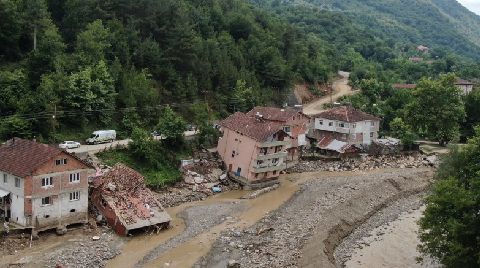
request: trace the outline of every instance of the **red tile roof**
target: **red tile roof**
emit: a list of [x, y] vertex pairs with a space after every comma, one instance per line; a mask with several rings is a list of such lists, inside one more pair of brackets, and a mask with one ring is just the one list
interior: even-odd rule
[[381, 119], [374, 116], [363, 112], [354, 108], [350, 106], [340, 106], [321, 113], [314, 116], [316, 118], [322, 118], [332, 120], [336, 120], [345, 122], [350, 123], [358, 122], [368, 120], [378, 121]]
[[[152, 192], [146, 186], [144, 182], [144, 177], [136, 171], [122, 164], [116, 164], [113, 168], [101, 177], [99, 185], [94, 188], [94, 195], [101, 195], [109, 204], [119, 218], [126, 226], [138, 224], [136, 227], [141, 227], [155, 224], [163, 222], [169, 222], [171, 218], [165, 211], [162, 205]], [[152, 214], [153, 210], [157, 213]]]
[[29, 175], [46, 162], [56, 156], [63, 153], [61, 150], [48, 145], [35, 142], [34, 141], [17, 138], [14, 138], [6, 142], [6, 144], [0, 146], [0, 170], [20, 177], [24, 177]]
[[266, 140], [274, 134], [281, 131], [282, 123], [274, 121], [270, 121], [263, 119], [258, 119], [254, 116], [249, 116], [245, 114], [240, 112], [236, 112], [225, 119], [218, 124], [223, 127], [237, 132], [253, 139], [257, 141], [262, 142]]
[[391, 86], [395, 89], [412, 89], [416, 88], [417, 85], [415, 84], [394, 84]]
[[284, 109], [272, 107], [256, 107], [247, 113], [248, 116], [254, 116], [258, 113], [262, 115], [264, 119], [272, 121], [286, 122], [291, 119], [295, 116], [299, 114], [302, 114], [302, 112], [289, 108], [291, 109]]

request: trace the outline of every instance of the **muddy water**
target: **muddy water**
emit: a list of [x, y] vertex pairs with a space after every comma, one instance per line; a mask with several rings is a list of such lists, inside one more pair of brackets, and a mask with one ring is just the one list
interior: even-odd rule
[[[424, 208], [413, 212], [404, 214], [395, 221], [386, 226], [381, 226], [373, 230], [370, 237], [363, 239], [369, 245], [361, 249], [357, 249], [350, 260], [345, 263], [346, 268], [375, 267], [408, 268], [435, 268], [442, 267], [430, 260], [426, 260], [426, 263], [421, 264], [417, 263], [416, 259], [420, 254], [416, 248], [419, 243], [418, 234], [418, 227], [417, 223], [423, 213]], [[377, 233], [384, 233], [384, 235], [377, 235]], [[385, 228], [387, 228], [385, 233]]]
[[[249, 200], [243, 200], [247, 208], [241, 212], [234, 214], [233, 217], [236, 221], [226, 221], [174, 248], [167, 251], [158, 258], [148, 263], [145, 267], [191, 267], [203, 256], [207, 254], [222, 231], [231, 228], [242, 230], [252, 225], [258, 221], [268, 213], [277, 209], [284, 203], [290, 199], [299, 189], [298, 185], [313, 176], [307, 175], [298, 180], [292, 181], [286, 176], [281, 180], [281, 186], [276, 190], [265, 194], [255, 199]], [[182, 205], [168, 210], [173, 219], [172, 224], [173, 227], [156, 235], [146, 237], [142, 236], [137, 237], [127, 240], [122, 248], [122, 254], [109, 262], [107, 268], [126, 267], [133, 267], [146, 255], [152, 250], [168, 240], [182, 233], [185, 229], [185, 225], [182, 219], [177, 216], [187, 208], [192, 207], [225, 202], [238, 201], [240, 197], [248, 193], [245, 191], [234, 191], [221, 194], [207, 199], [203, 201], [188, 203]]]
[[177, 216], [186, 209], [192, 207], [217, 203], [226, 202], [239, 199], [246, 192], [238, 191], [232, 191], [230, 192], [224, 193], [211, 197], [204, 201], [185, 203], [176, 207], [166, 209], [169, 214], [172, 218], [170, 228], [159, 233], [147, 236], [138, 236], [128, 239], [122, 248], [121, 247], [122, 254], [111, 260], [107, 263], [107, 268], [128, 267], [134, 267], [146, 255], [153, 249], [159, 246], [170, 239], [182, 233], [185, 229], [185, 224], [183, 220]]

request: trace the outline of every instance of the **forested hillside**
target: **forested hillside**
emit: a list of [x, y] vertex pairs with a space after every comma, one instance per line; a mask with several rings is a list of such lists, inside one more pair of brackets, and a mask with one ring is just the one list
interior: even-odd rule
[[[234, 111], [244, 111], [256, 105], [282, 105], [296, 83], [325, 83], [332, 79], [338, 70], [350, 71], [352, 85], [359, 86], [362, 79], [376, 79], [386, 84], [401, 82], [413, 83], [424, 77], [436, 77], [442, 73], [454, 72], [466, 79], [480, 78], [479, 64], [470, 60], [480, 55], [478, 46], [461, 35], [449, 18], [457, 18], [460, 23], [463, 12], [461, 8], [441, 12], [439, 6], [448, 10], [448, 3], [437, 0], [438, 6], [429, 1], [355, 1], [301, 1], [197, 0], [2, 0], [0, 6], [0, 141], [14, 136], [31, 137], [52, 141], [81, 137], [91, 130], [101, 128], [114, 128], [129, 136], [135, 125], [150, 131], [158, 124], [161, 108], [169, 105], [189, 122], [194, 121], [192, 114], [209, 113], [206, 118], [223, 117]], [[415, 48], [419, 43], [431, 46], [432, 50], [421, 63], [410, 62], [407, 58], [419, 55]], [[470, 26], [472, 33], [478, 29]], [[472, 21], [478, 17], [468, 16]]]
[[[381, 0], [345, 0], [341, 1], [331, 0], [271, 0], [273, 6], [288, 5], [297, 5], [341, 12], [354, 21], [359, 26], [373, 31], [376, 35], [394, 39], [398, 43], [413, 43], [422, 44], [432, 47], [448, 48], [465, 57], [479, 59], [480, 55], [480, 17], [471, 12], [454, 0]], [[259, 0], [254, 0], [258, 2], [266, 2]]]
[[[200, 102], [207, 102], [212, 110], [224, 115], [228, 112], [245, 109], [252, 105], [264, 103], [280, 103], [295, 80], [326, 81], [336, 68], [332, 53], [326, 50], [325, 42], [314, 36], [304, 36], [287, 22], [252, 6], [247, 1], [137, 0], [102, 1], [96, 0], [6, 0], [0, 2], [0, 113], [1, 118], [0, 137], [41, 135], [48, 138], [55, 129], [61, 132], [65, 129], [83, 129], [89, 126], [118, 126], [122, 119], [138, 119], [147, 125], [151, 119], [154, 126], [158, 120], [158, 105], [167, 104], [180, 106]], [[179, 109], [186, 114], [188, 109]]]

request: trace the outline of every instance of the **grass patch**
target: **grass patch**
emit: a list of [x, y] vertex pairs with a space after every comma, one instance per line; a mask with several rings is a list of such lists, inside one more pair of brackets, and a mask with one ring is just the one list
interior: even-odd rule
[[[181, 179], [181, 173], [178, 168], [179, 167], [172, 164], [166, 164], [159, 169], [153, 168], [142, 161], [138, 161], [132, 154], [130, 150], [126, 149], [117, 149], [99, 153], [97, 155], [106, 165], [112, 166], [119, 162], [124, 164], [136, 170], [142, 174], [146, 178], [146, 183], [149, 187], [156, 188], [160, 188], [176, 182]], [[184, 154], [180, 154], [178, 157], [182, 156]]]

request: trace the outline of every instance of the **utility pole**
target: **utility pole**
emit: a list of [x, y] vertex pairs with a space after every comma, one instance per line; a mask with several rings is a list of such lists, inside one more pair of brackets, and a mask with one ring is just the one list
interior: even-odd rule
[[52, 116], [52, 125], [53, 139], [55, 143], [56, 141], [56, 132], [55, 134], [56, 128], [56, 113], [57, 115], [56, 103], [54, 106], [54, 114]]

